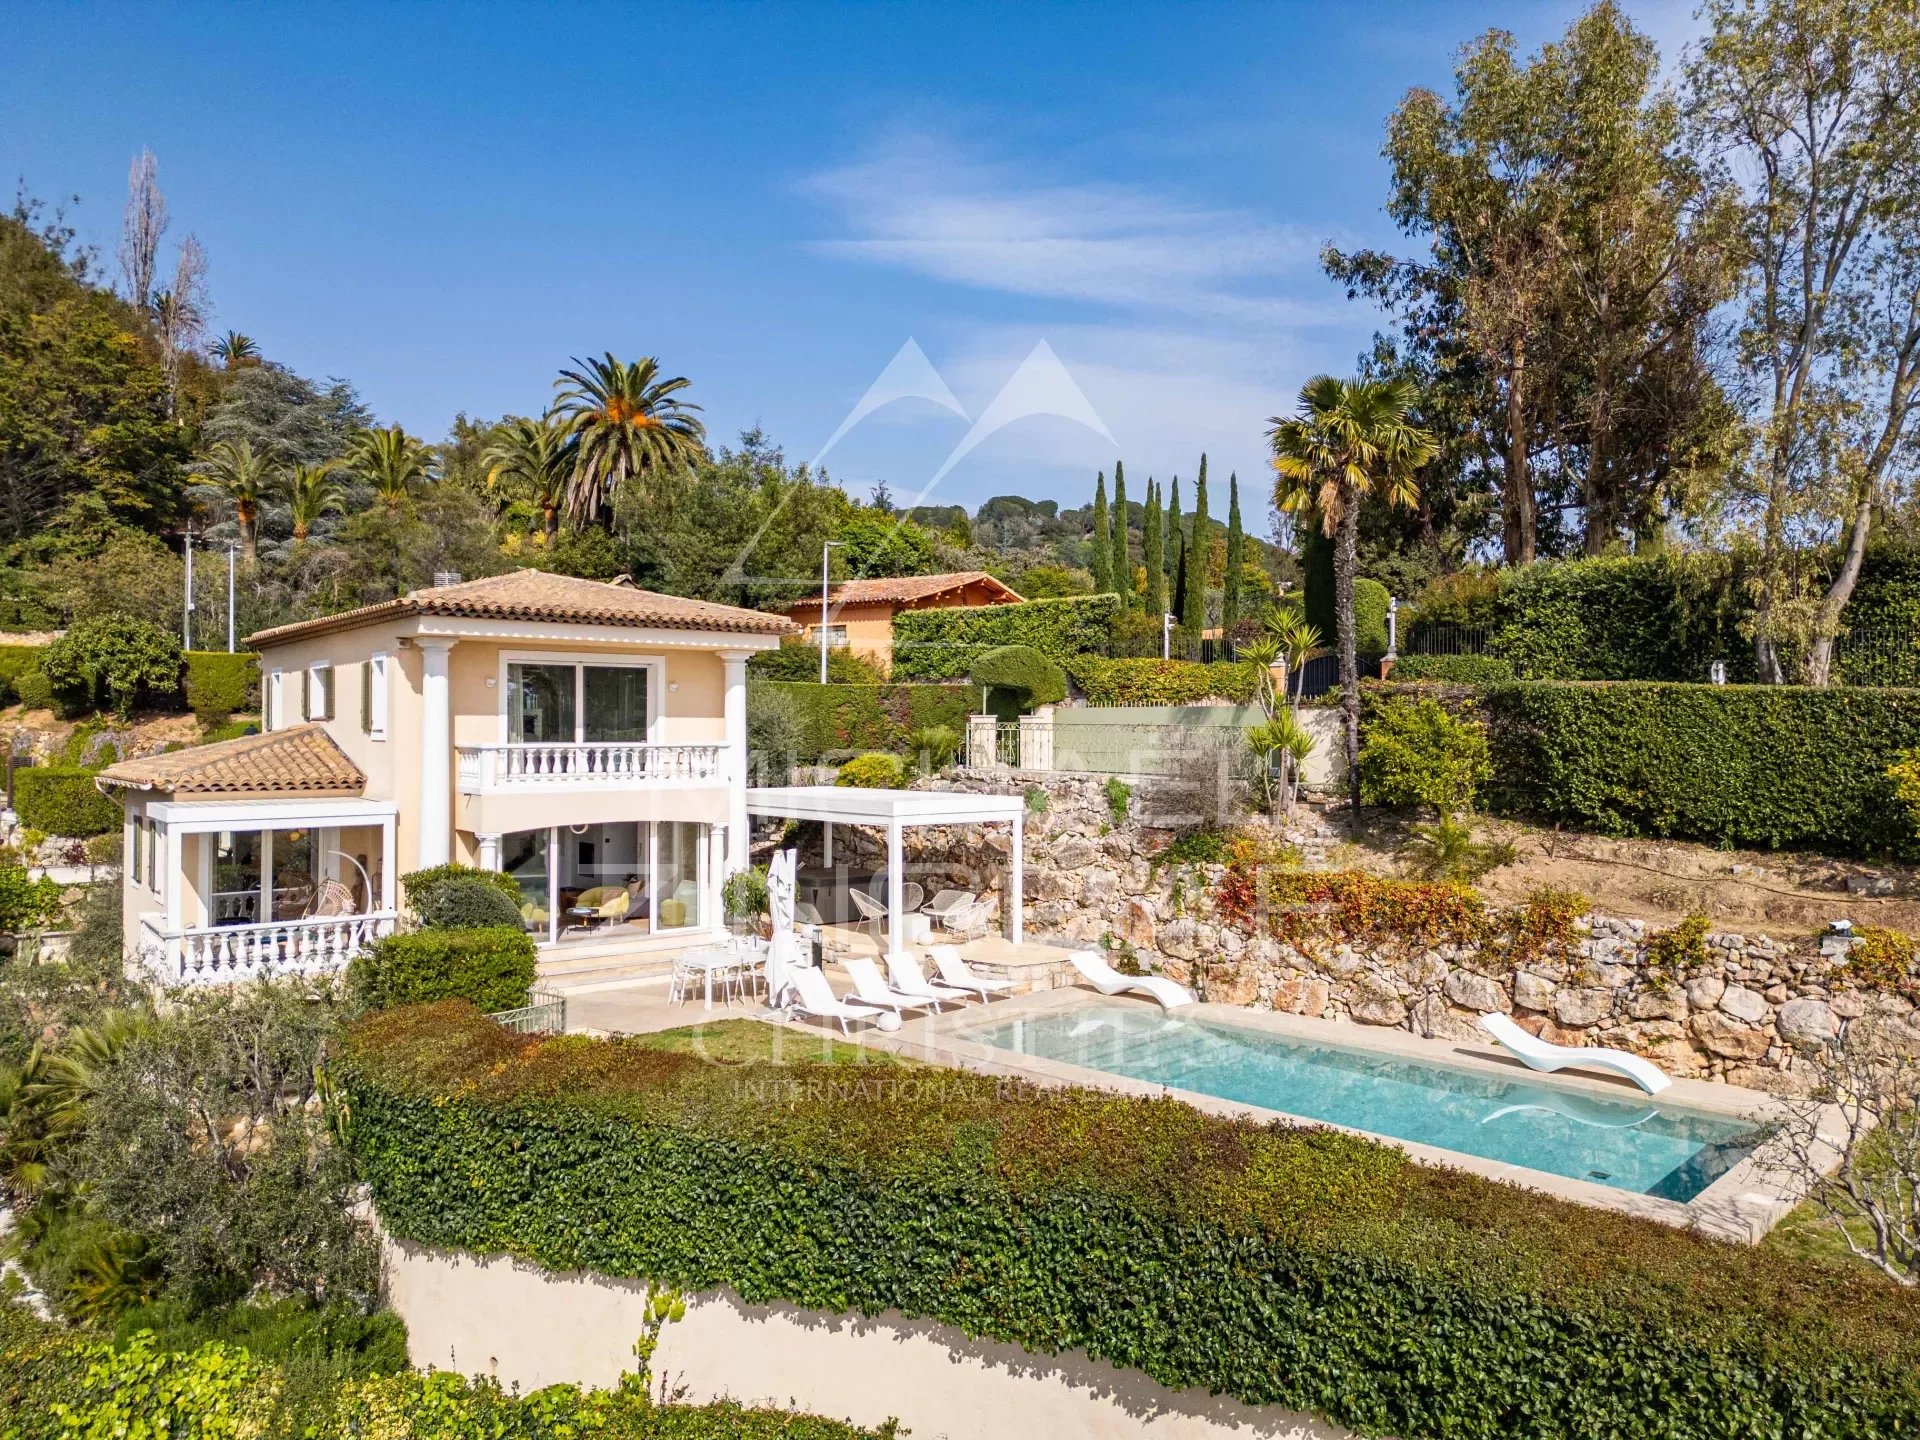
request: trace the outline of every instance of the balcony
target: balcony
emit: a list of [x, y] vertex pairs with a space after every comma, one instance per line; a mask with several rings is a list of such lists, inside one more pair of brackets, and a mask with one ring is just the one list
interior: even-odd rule
[[393, 933], [396, 917], [391, 910], [365, 914], [306, 918], [263, 924], [222, 925], [166, 930], [150, 916], [141, 921], [140, 951], [151, 973], [165, 985], [199, 985], [289, 974], [317, 974], [337, 971], [375, 940]]
[[570, 743], [530, 743], [457, 747], [460, 793], [470, 796], [496, 794], [537, 794], [571, 790], [618, 790], [677, 784], [724, 784], [726, 777], [721, 744], [666, 744], [591, 741]]

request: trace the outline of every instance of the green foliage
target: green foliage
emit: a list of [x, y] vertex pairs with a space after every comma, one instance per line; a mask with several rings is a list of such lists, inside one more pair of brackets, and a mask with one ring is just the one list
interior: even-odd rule
[[41, 668], [56, 692], [72, 708], [97, 708], [109, 705], [121, 717], [130, 716], [137, 699], [175, 691], [181, 671], [181, 652], [177, 638], [151, 622], [124, 615], [104, 615], [78, 623], [42, 651]]
[[1714, 959], [1704, 940], [1711, 927], [1708, 916], [1696, 913], [1688, 916], [1670, 929], [1653, 934], [1647, 939], [1644, 964], [1650, 982], [1658, 989], [1682, 982], [1691, 976], [1706, 972], [1711, 968]]
[[790, 689], [752, 678], [749, 674], [747, 739], [751, 785], [780, 787], [791, 783], [794, 767], [811, 754], [810, 737], [799, 705]]
[[[1354, 585], [1355, 636], [1356, 654], [1365, 657], [1384, 655], [1388, 647], [1388, 627], [1389, 593], [1385, 585], [1366, 577], [1356, 577]], [[1320, 632], [1329, 637], [1337, 633], [1337, 629], [1327, 628]]]
[[981, 655], [996, 648], [1018, 645], [1034, 648], [1059, 665], [1075, 656], [1107, 653], [1110, 622], [1121, 606], [1117, 596], [1095, 595], [1009, 605], [902, 611], [893, 620], [893, 675], [900, 680], [945, 680], [967, 675]]
[[1181, 1103], [940, 1072], [938, 1085], [847, 1086], [807, 1066], [718, 1065], [617, 1040], [528, 1041], [451, 1005], [372, 1016], [347, 1037], [344, 1065], [354, 1113], [353, 1141], [384, 1224], [398, 1238], [701, 1291], [727, 1286], [747, 1305], [786, 1304], [838, 1314], [919, 1316], [1045, 1355], [1073, 1348], [1168, 1384], [1304, 1411], [1368, 1432], [1425, 1440], [1553, 1433], [1686, 1440], [1777, 1432], [1855, 1440], [1906, 1432], [1920, 1415], [1920, 1296], [1840, 1266], [1794, 1261], [1452, 1170], [1423, 1168], [1396, 1149], [1343, 1134], [1210, 1116]]
[[30, 880], [27, 870], [19, 865], [0, 863], [0, 932], [9, 935], [52, 924], [60, 915], [62, 908], [62, 887], [48, 875]]
[[1404, 655], [1396, 658], [1390, 678], [1395, 681], [1429, 681], [1478, 685], [1490, 685], [1511, 682], [1514, 678], [1513, 663], [1502, 657], [1478, 655]]
[[1181, 660], [1081, 658], [1068, 663], [1067, 669], [1074, 682], [1091, 703], [1129, 705], [1186, 705], [1222, 698], [1237, 703], [1250, 703], [1258, 697], [1261, 668], [1249, 661], [1203, 664]]
[[[759, 652], [749, 660], [749, 676], [761, 679], [787, 682], [818, 683], [820, 653], [817, 643], [789, 637], [776, 650]], [[886, 676], [870, 657], [846, 647], [828, 648], [828, 684], [879, 685], [886, 682]]]
[[40, 667], [35, 666], [18, 673], [13, 682], [13, 691], [22, 706], [29, 710], [52, 709], [55, 698], [52, 684]]
[[[920, 684], [869, 685], [768, 682], [751, 693], [781, 696], [793, 706], [800, 736], [799, 761], [808, 762], [865, 750], [900, 750], [910, 733], [936, 724], [963, 733], [976, 693], [964, 685]], [[749, 721], [752, 725], [753, 701], [750, 693]]]
[[213, 727], [226, 722], [232, 713], [257, 710], [259, 690], [259, 656], [250, 653], [188, 652], [184, 656], [184, 689], [188, 706], [205, 727]]
[[427, 913], [438, 908], [441, 892], [447, 888], [469, 884], [480, 884], [491, 888], [518, 905], [522, 897], [517, 882], [501, 872], [454, 863], [446, 863], [408, 873], [399, 877], [402, 892], [408, 907], [424, 920]]
[[864, 577], [904, 576], [932, 573], [936, 568], [933, 544], [927, 533], [911, 520], [867, 507], [860, 507], [842, 523], [837, 535], [844, 547], [844, 562], [851, 573]]
[[849, 760], [840, 767], [835, 780], [837, 786], [860, 788], [897, 788], [904, 778], [904, 764], [897, 755], [881, 752], [870, 752]]
[[52, 766], [17, 770], [15, 777], [15, 806], [23, 825], [55, 836], [85, 838], [120, 829], [121, 807], [96, 788], [93, 772], [74, 767]]
[[85, 1352], [90, 1362], [71, 1396], [54, 1401], [49, 1409], [61, 1423], [61, 1434], [77, 1440], [116, 1440], [120, 1437], [190, 1435], [199, 1440], [243, 1440], [261, 1434], [277, 1400], [277, 1377], [272, 1370], [243, 1351], [213, 1342], [185, 1355], [156, 1349], [151, 1336], [135, 1335], [123, 1349], [96, 1343]]
[[1491, 774], [1487, 736], [1476, 720], [1455, 717], [1431, 698], [1392, 698], [1375, 706], [1364, 730], [1359, 757], [1361, 793], [1367, 803], [1395, 807], [1428, 806], [1445, 815], [1472, 804], [1477, 786]]
[[1129, 815], [1133, 788], [1115, 775], [1106, 780], [1104, 791], [1108, 806], [1111, 823], [1116, 826], [1125, 824]]
[[723, 913], [730, 919], [751, 919], [769, 913], [768, 871], [765, 866], [755, 866], [735, 871], [727, 876], [722, 886]]
[[1623, 679], [1704, 681], [1714, 660], [1726, 659], [1736, 677], [1750, 673], [1751, 648], [1736, 632], [1739, 615], [1732, 592], [1733, 568], [1727, 557], [1663, 553], [1645, 557], [1611, 557], [1542, 564], [1502, 573], [1492, 644], [1493, 653], [1508, 659], [1517, 675], [1530, 679]]
[[1433, 824], [1412, 826], [1412, 837], [1405, 850], [1405, 857], [1412, 872], [1427, 881], [1463, 884], [1475, 882], [1494, 869], [1513, 863], [1516, 851], [1510, 843], [1476, 842], [1470, 822], [1443, 811]]
[[465, 999], [490, 1014], [525, 1006], [536, 974], [535, 947], [532, 938], [519, 926], [517, 914], [514, 924], [467, 930], [433, 929], [387, 936], [356, 957], [349, 968], [349, 984], [358, 1005], [378, 1009], [442, 999]]
[[1026, 811], [1031, 814], [1039, 815], [1048, 813], [1050, 806], [1050, 797], [1045, 788], [1038, 785], [1030, 785], [1023, 793]]
[[1733, 847], [1819, 849], [1828, 853], [1920, 855], [1920, 841], [1887, 773], [1902, 753], [1920, 746], [1920, 692], [1888, 689], [1636, 684], [1522, 684], [1491, 689], [1481, 698], [1497, 777], [1484, 796], [1489, 808], [1602, 833], [1680, 838]]
[[454, 877], [429, 889], [427, 897], [417, 903], [416, 910], [420, 923], [428, 929], [457, 930], [521, 926], [521, 897], [517, 892], [510, 895], [496, 884], [478, 877]]
[[39, 665], [44, 646], [0, 645], [0, 703], [14, 703], [22, 698], [19, 687], [22, 677], [30, 673], [44, 676]]
[[905, 745], [908, 762], [917, 768], [923, 768], [929, 772], [941, 770], [953, 761], [962, 743], [960, 732], [949, 726], [936, 724], [919, 728], [907, 734]]
[[1005, 693], [1010, 707], [1024, 713], [1042, 705], [1054, 704], [1067, 696], [1067, 678], [1065, 670], [1034, 647], [1021, 645], [1010, 645], [986, 652], [975, 660], [969, 678], [975, 688]]
[[1906, 750], [1898, 753], [1885, 772], [1891, 784], [1894, 796], [1906, 809], [1916, 832], [1920, 834], [1920, 750]]
[[1234, 837], [1231, 832], [1212, 827], [1183, 831], [1152, 857], [1151, 864], [1156, 870], [1167, 865], [1209, 865], [1226, 863]]
[[114, 1332], [116, 1343], [124, 1345], [143, 1332], [151, 1333], [156, 1348], [173, 1352], [192, 1351], [211, 1341], [243, 1349], [260, 1359], [281, 1365], [316, 1360], [325, 1373], [339, 1379], [405, 1372], [408, 1367], [406, 1328], [397, 1315], [385, 1310], [369, 1313], [341, 1303], [310, 1305], [290, 1298], [268, 1302], [250, 1302], [196, 1315], [177, 1302], [162, 1302], [134, 1307], [117, 1318]]

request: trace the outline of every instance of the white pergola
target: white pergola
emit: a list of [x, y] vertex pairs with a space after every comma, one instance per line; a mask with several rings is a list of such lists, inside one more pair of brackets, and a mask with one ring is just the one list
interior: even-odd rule
[[890, 957], [902, 954], [904, 871], [903, 830], [915, 826], [1008, 823], [1011, 829], [1010, 871], [1006, 907], [1009, 939], [1016, 944], [1022, 941], [1024, 797], [830, 786], [748, 788], [747, 809], [750, 816], [822, 822], [825, 827], [823, 861], [831, 867], [834, 824], [869, 825], [886, 831], [888, 948]]

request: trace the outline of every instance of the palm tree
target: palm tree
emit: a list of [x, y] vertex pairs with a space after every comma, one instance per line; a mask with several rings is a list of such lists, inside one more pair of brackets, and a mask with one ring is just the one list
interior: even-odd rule
[[609, 352], [601, 359], [574, 362], [577, 369], [563, 370], [555, 383], [558, 392], [553, 411], [576, 447], [564, 508], [575, 527], [587, 523], [625, 480], [651, 470], [690, 463], [704, 453], [704, 425], [696, 417], [699, 407], [672, 397], [691, 383], [683, 377], [661, 379], [657, 361], [650, 356], [631, 363], [620, 362]]
[[242, 440], [221, 440], [213, 445], [199, 468], [211, 481], [225, 489], [233, 502], [240, 533], [243, 557], [251, 564], [256, 557], [259, 506], [270, 485], [270, 459], [266, 454], [254, 451], [248, 441]]
[[405, 432], [399, 424], [358, 432], [349, 442], [346, 465], [354, 474], [373, 487], [381, 500], [391, 509], [397, 509], [409, 499], [413, 485], [429, 481], [435, 456], [433, 449]]
[[296, 466], [288, 476], [286, 487], [295, 544], [305, 542], [314, 526], [325, 516], [344, 513], [345, 501], [341, 486], [330, 463], [315, 466]]
[[259, 348], [252, 338], [240, 332], [229, 330], [214, 346], [214, 355], [222, 362], [225, 369], [232, 370], [245, 363], [259, 358]]
[[496, 429], [484, 452], [489, 491], [511, 486], [529, 494], [542, 513], [543, 534], [551, 537], [558, 528], [558, 517], [565, 499], [575, 446], [565, 427], [550, 415], [537, 420], [518, 416], [505, 421]]
[[1434, 455], [1434, 438], [1409, 417], [1418, 393], [1406, 379], [1345, 381], [1324, 374], [1311, 380], [1302, 388], [1295, 416], [1271, 418], [1269, 436], [1276, 473], [1275, 505], [1282, 510], [1316, 514], [1326, 535], [1335, 539], [1334, 562], [1336, 623], [1351, 798], [1356, 811], [1359, 803], [1357, 662], [1353, 600], [1359, 507], [1364, 498], [1377, 494], [1393, 505], [1411, 506], [1419, 501], [1414, 472]]

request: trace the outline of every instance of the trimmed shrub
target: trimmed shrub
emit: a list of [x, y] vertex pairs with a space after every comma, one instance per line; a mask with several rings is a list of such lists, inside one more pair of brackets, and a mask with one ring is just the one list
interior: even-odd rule
[[182, 657], [177, 637], [148, 621], [121, 614], [109, 614], [82, 621], [44, 648], [40, 666], [55, 692], [69, 709], [110, 708], [123, 717], [130, 714], [138, 700], [177, 691]]
[[766, 682], [753, 690], [782, 695], [792, 703], [801, 733], [800, 752], [793, 758], [804, 763], [852, 752], [902, 749], [910, 732], [938, 724], [962, 733], [979, 693], [964, 685], [901, 684], [871, 685]]
[[1430, 698], [1392, 697], [1373, 707], [1358, 755], [1362, 799], [1369, 804], [1396, 807], [1427, 806], [1445, 814], [1471, 805], [1477, 785], [1490, 774], [1488, 743], [1482, 726], [1474, 719], [1456, 717]]
[[41, 674], [41, 657], [45, 646], [0, 645], [0, 703], [11, 704], [21, 700], [18, 684], [22, 676], [30, 672]]
[[534, 940], [519, 927], [517, 913], [515, 925], [462, 930], [430, 929], [385, 937], [354, 959], [349, 970], [349, 982], [357, 1003], [368, 1010], [446, 999], [466, 1000], [488, 1014], [526, 1005], [535, 975]]
[[122, 816], [120, 805], [97, 789], [93, 772], [78, 767], [58, 766], [17, 770], [14, 781], [15, 807], [23, 825], [58, 837], [87, 838], [119, 829]]
[[184, 672], [183, 688], [187, 705], [204, 726], [210, 728], [226, 722], [232, 713], [253, 710], [258, 705], [259, 657], [250, 653], [188, 652], [183, 656]]
[[399, 877], [403, 894], [409, 908], [422, 918], [428, 910], [436, 908], [441, 891], [448, 887], [466, 883], [484, 884], [519, 905], [522, 896], [517, 884], [511, 877], [500, 872], [454, 863], [447, 863], [408, 873]]
[[967, 675], [986, 651], [1013, 645], [1032, 647], [1058, 664], [1078, 655], [1107, 653], [1110, 621], [1120, 607], [1120, 596], [1104, 594], [994, 606], [901, 611], [893, 617], [893, 676], [899, 680], [945, 680]]
[[1127, 705], [1189, 705], [1220, 698], [1238, 704], [1251, 703], [1257, 696], [1259, 667], [1251, 662], [1228, 662], [1208, 664], [1187, 661], [1083, 657], [1066, 666], [1069, 675], [1090, 702]]
[[418, 918], [424, 927], [439, 929], [468, 929], [520, 926], [522, 897], [517, 889], [511, 896], [495, 885], [476, 877], [457, 877], [432, 888], [429, 898], [418, 909]]
[[1478, 685], [1490, 685], [1511, 682], [1515, 677], [1512, 662], [1500, 657], [1480, 655], [1402, 655], [1395, 660], [1390, 678], [1395, 681], [1432, 681]]
[[1004, 693], [1012, 708], [1024, 712], [1041, 705], [1055, 704], [1066, 697], [1067, 677], [1063, 668], [1032, 647], [1013, 645], [987, 652], [975, 662], [970, 677], [973, 687]]
[[24, 670], [17, 675], [12, 683], [14, 693], [21, 705], [28, 709], [52, 709], [55, 698], [53, 686], [42, 669], [36, 666]]
[[1076, 1348], [1169, 1385], [1315, 1413], [1365, 1433], [1431, 1440], [1533, 1435], [1632, 1435], [1638, 1440], [1729, 1440], [1761, 1433], [1866, 1440], [1920, 1427], [1920, 1295], [1838, 1262], [1797, 1260], [1413, 1161], [1397, 1149], [1332, 1131], [1210, 1116], [1182, 1103], [938, 1071], [933, 1084], [843, 1085], [814, 1065], [725, 1065], [623, 1042], [518, 1038], [458, 1005], [370, 1016], [346, 1035], [340, 1069], [354, 1117], [350, 1138], [387, 1232], [409, 1241], [705, 1291], [728, 1287], [748, 1305], [787, 1304], [839, 1314], [922, 1316], [1044, 1355]]
[[[749, 661], [748, 670], [751, 678], [779, 681], [819, 683], [819, 650], [817, 644], [789, 636], [777, 650], [756, 653]], [[828, 684], [885, 684], [888, 677], [870, 657], [847, 648], [830, 646], [828, 650]]]
[[[1383, 655], [1388, 647], [1388, 632], [1387, 619], [1390, 601], [1389, 591], [1383, 583], [1364, 577], [1355, 577], [1354, 589], [1356, 653], [1361, 656]], [[1331, 626], [1322, 633], [1329, 645], [1337, 643], [1338, 626]]]
[[901, 784], [904, 776], [904, 764], [897, 755], [875, 752], [862, 755], [848, 761], [840, 767], [834, 783], [839, 786], [855, 788], [895, 788]]

